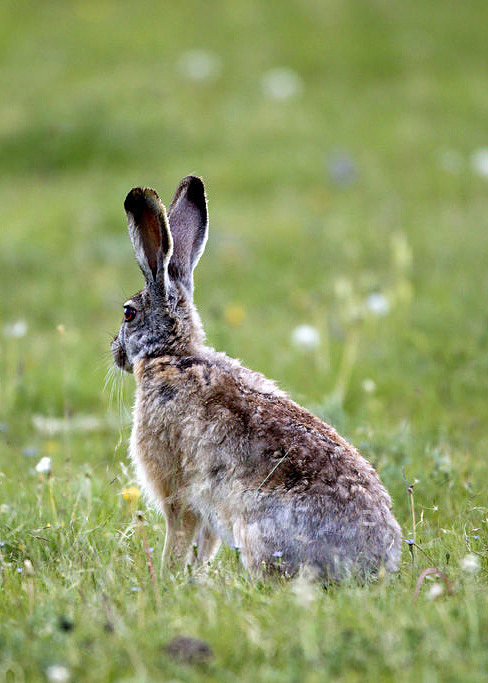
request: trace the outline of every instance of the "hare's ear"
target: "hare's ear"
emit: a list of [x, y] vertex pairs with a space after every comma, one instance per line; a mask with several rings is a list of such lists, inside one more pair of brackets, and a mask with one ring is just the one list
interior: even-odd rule
[[174, 246], [173, 254], [169, 264], [169, 271], [170, 277], [184, 284], [191, 293], [193, 288], [193, 271], [204, 249], [208, 234], [208, 217], [207, 204], [204, 185], [201, 178], [194, 176], [187, 176], [180, 183], [173, 198], [168, 214], [170, 228]]
[[129, 233], [137, 261], [148, 284], [164, 285], [169, 261], [173, 250], [173, 243], [165, 208], [155, 191], [148, 188], [135, 188], [130, 191], [125, 200], [124, 205], [127, 215]]

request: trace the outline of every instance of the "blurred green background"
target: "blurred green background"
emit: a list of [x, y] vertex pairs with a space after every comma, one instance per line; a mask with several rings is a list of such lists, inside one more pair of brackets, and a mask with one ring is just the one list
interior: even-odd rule
[[[48, 413], [59, 413], [62, 377], [56, 361], [56, 324], [65, 324], [69, 338], [69, 398], [73, 410], [102, 409], [98, 364], [107, 349], [107, 335], [118, 326], [122, 298], [141, 284], [126, 235], [122, 203], [128, 189], [137, 183], [154, 186], [168, 203], [180, 178], [191, 171], [205, 177], [212, 216], [209, 247], [198, 271], [196, 294], [212, 343], [273, 376], [294, 393], [317, 400], [332, 389], [346, 332], [344, 302], [336, 296], [337, 280], [347, 279], [359, 304], [370, 293], [391, 288], [395, 264], [391, 241], [400, 235], [412, 252], [410, 304], [362, 331], [359, 353], [347, 397], [351, 410], [362, 410], [361, 377], [373, 375], [392, 420], [407, 417], [419, 425], [437, 426], [439, 405], [463, 436], [472, 429], [472, 420], [486, 416], [484, 394], [487, 366], [483, 359], [488, 323], [482, 294], [487, 286], [486, 174], [477, 172], [472, 159], [486, 144], [486, 38], [483, 28], [484, 2], [463, 11], [456, 3], [446, 3], [440, 13], [429, 3], [300, 2], [284, 9], [281, 3], [139, 3], [79, 3], [4, 4], [0, 43], [2, 91], [0, 117], [2, 181], [1, 190], [3, 321], [8, 324], [21, 316], [30, 328], [22, 349], [28, 395], [23, 406]], [[302, 323], [317, 325], [330, 339], [320, 368], [311, 368], [310, 358], [289, 349], [290, 330]], [[239, 305], [246, 315], [234, 330], [225, 320], [225, 309]]]
[[[426, 546], [441, 565], [447, 561], [441, 527], [453, 533], [449, 555], [460, 557], [475, 546], [466, 545], [466, 534], [476, 536], [477, 557], [486, 557], [488, 322], [488, 117], [488, 4], [481, 2], [302, 0], [296, 3], [227, 1], [170, 3], [113, 1], [29, 3], [3, 1], [0, 28], [0, 283], [2, 294], [0, 335], [0, 497], [4, 502], [0, 531], [16, 547], [41, 516], [33, 469], [40, 456], [51, 456], [60, 488], [75, 495], [79, 476], [89, 475], [100, 506], [88, 526], [107, 513], [114, 531], [120, 528], [122, 508], [107, 503], [119, 461], [124, 461], [133, 379], [104, 388], [111, 338], [120, 323], [123, 300], [142, 285], [127, 236], [122, 200], [133, 185], [152, 185], [168, 204], [180, 178], [192, 172], [204, 176], [210, 207], [210, 238], [196, 275], [196, 298], [211, 344], [276, 379], [295, 398], [337, 426], [372, 460], [390, 489], [407, 538], [413, 531], [402, 472], [417, 486]], [[462, 617], [458, 633], [444, 636], [453, 676], [468, 675]], [[61, 546], [53, 544], [51, 557], [25, 546], [17, 561], [35, 557], [47, 570]], [[363, 672], [395, 672], [396, 663], [384, 671], [386, 651], [366, 658]], [[13, 654], [12, 633], [27, 628], [20, 615], [0, 642]], [[486, 662], [486, 641], [478, 635], [470, 663]], [[432, 668], [434, 679], [442, 670], [425, 651], [417, 665]], [[291, 660], [307, 670], [308, 655], [298, 647]], [[148, 512], [157, 544], [164, 538], [155, 516]], [[237, 657], [226, 671], [238, 676], [243, 664]], [[22, 604], [24, 593], [9, 592], [10, 605]], [[48, 427], [47, 418], [63, 418], [62, 429]], [[54, 579], [44, 598], [61, 589]], [[66, 502], [66, 520], [77, 517]], [[401, 586], [410, 601], [408, 576]], [[292, 676], [284, 657], [282, 675]], [[36, 657], [29, 674], [40, 670]]]

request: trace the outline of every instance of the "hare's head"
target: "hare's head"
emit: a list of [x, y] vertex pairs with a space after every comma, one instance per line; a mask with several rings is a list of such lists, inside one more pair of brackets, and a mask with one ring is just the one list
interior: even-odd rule
[[188, 176], [181, 181], [167, 214], [163, 204], [154, 190], [146, 188], [135, 188], [127, 195], [124, 205], [127, 214], [129, 233], [137, 261], [145, 279], [145, 287], [124, 303], [124, 319], [117, 335], [112, 342], [112, 352], [116, 365], [131, 373], [135, 361], [140, 358], [167, 355], [190, 355], [204, 340], [200, 319], [193, 305], [193, 271], [204, 249], [208, 232], [208, 216], [204, 185], [200, 177]]

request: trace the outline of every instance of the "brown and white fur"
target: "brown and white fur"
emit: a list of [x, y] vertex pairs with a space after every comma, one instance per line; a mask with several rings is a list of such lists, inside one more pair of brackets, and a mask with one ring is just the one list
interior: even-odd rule
[[202, 324], [193, 303], [193, 271], [205, 246], [208, 229], [207, 203], [202, 179], [190, 175], [180, 183], [168, 213], [154, 190], [135, 187], [125, 200], [130, 236], [137, 260], [145, 278], [145, 288], [125, 303], [123, 323], [111, 346], [116, 365], [135, 374], [136, 394], [130, 452], [141, 485], [148, 498], [165, 515], [167, 526], [164, 559], [179, 562], [195, 557], [203, 562], [212, 558], [221, 541], [239, 548], [245, 566], [255, 575], [276, 570], [292, 575], [305, 566], [324, 580], [338, 580], [352, 576], [362, 579], [377, 574], [382, 566], [388, 571], [397, 571], [401, 549], [401, 530], [392, 513], [390, 498], [372, 466], [336, 431], [290, 399], [273, 382], [205, 344]]

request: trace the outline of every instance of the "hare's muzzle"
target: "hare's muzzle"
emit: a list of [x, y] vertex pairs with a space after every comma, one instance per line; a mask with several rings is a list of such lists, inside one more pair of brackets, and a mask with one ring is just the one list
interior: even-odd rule
[[120, 368], [128, 372], [132, 373], [132, 367], [128, 360], [127, 355], [117, 336], [114, 339], [111, 344], [111, 349], [115, 365]]

